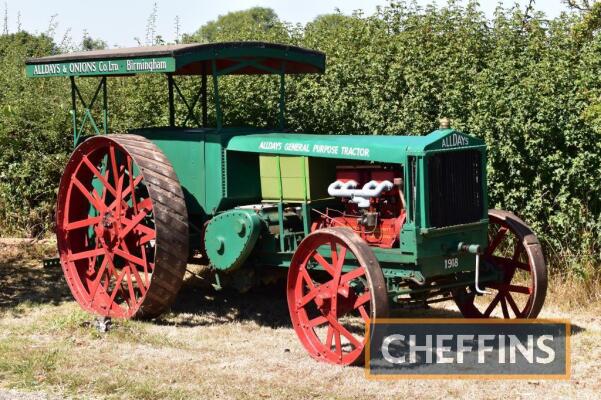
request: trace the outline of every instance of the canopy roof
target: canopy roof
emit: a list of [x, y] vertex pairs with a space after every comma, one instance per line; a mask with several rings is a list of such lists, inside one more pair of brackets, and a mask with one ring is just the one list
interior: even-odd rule
[[234, 136], [227, 145], [227, 150], [288, 155], [300, 155], [318, 157], [349, 159], [395, 163], [404, 163], [407, 155], [423, 154], [428, 151], [452, 150], [484, 147], [484, 141], [451, 129], [441, 129], [424, 136], [346, 135], [293, 134], [287, 133], [269, 133]]
[[222, 42], [207, 44], [184, 44], [100, 50], [70, 53], [30, 59], [26, 61], [27, 75], [31, 77], [131, 75], [142, 73], [172, 73], [176, 75], [208, 75], [214, 72], [218, 75], [237, 74], [281, 74], [320, 73], [325, 71], [325, 53], [293, 46], [261, 42]]

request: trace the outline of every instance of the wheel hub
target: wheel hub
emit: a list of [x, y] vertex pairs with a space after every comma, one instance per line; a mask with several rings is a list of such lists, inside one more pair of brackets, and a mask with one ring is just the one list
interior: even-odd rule
[[315, 298], [315, 303], [317, 307], [324, 315], [328, 313], [331, 307], [332, 303], [332, 297], [328, 285], [323, 285], [322, 287], [323, 289], [319, 291]]
[[107, 211], [103, 213], [101, 221], [95, 228], [95, 232], [98, 238], [110, 249], [117, 247], [120, 243], [119, 236], [120, 225], [118, 221], [114, 216], [113, 212]]

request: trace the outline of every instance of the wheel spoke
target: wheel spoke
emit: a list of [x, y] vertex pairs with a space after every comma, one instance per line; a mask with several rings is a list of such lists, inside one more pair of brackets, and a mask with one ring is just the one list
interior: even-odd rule
[[502, 296], [501, 299], [501, 304], [503, 316], [507, 319], [510, 318], [508, 312], [506, 300], [504, 296]]
[[338, 259], [337, 244], [336, 242], [332, 240], [330, 243], [331, 256], [332, 264], [331, 264], [334, 269], [335, 271], [338, 265]]
[[[140, 233], [145, 234], [151, 237], [146, 239], [151, 240], [155, 238], [156, 234], [155, 230], [140, 223], [138, 224], [133, 226], [133, 230], [134, 230]], [[128, 225], [132, 224], [132, 220], [127, 218], [128, 217], [121, 217], [120, 220], [123, 223]]]
[[112, 143], [109, 147], [109, 158], [111, 169], [112, 167], [113, 179], [116, 185], [118, 185], [119, 177], [117, 164], [115, 147]]
[[315, 286], [309, 274], [305, 268], [301, 266], [300, 271], [301, 276], [306, 283], [310, 290], [312, 290], [316, 287]]
[[90, 217], [84, 220], [77, 221], [69, 223], [66, 224], [64, 229], [67, 231], [78, 229], [98, 224], [102, 220], [102, 216], [97, 216], [93, 217]]
[[498, 246], [502, 241], [506, 235], [508, 229], [506, 227], [502, 226], [497, 233], [494, 238], [489, 245], [486, 251], [486, 254], [491, 255]]
[[322, 316], [319, 316], [310, 320], [309, 321], [309, 326], [312, 328], [314, 328], [318, 326], [328, 322], [328, 320], [326, 317]]
[[145, 285], [145, 291], [149, 286], [149, 271], [152, 271], [153, 268], [152, 263], [149, 262], [147, 258], [146, 251], [146, 247], [144, 246], [140, 248], [142, 260], [144, 261], [144, 273], [145, 281], [144, 279]]
[[116, 269], [114, 262], [113, 256], [107, 250], [106, 255], [106, 257], [108, 261], [109, 277], [109, 282], [110, 280], [110, 275], [112, 275], [117, 279], [119, 278], [119, 274]]
[[322, 287], [315, 287], [312, 289], [298, 301], [297, 308], [302, 308], [315, 298], [320, 291]]
[[131, 275], [132, 268], [129, 266], [124, 269], [124, 273], [126, 274], [128, 291], [129, 291], [129, 297], [130, 301], [127, 302], [131, 305], [129, 306], [134, 308], [137, 302], [132, 280], [132, 273]]
[[116, 279], [115, 286], [112, 291], [109, 303], [110, 304], [114, 303], [117, 293], [120, 292], [124, 298], [128, 298], [124, 294], [124, 292], [122, 286], [122, 282], [124, 278], [125, 274], [123, 271], [121, 274], [117, 274], [118, 278]]
[[[122, 200], [117, 202], [116, 211], [116, 213], [119, 217], [121, 214], [122, 206], [124, 205], [124, 201], [122, 199], [122, 195], [124, 178], [124, 174], [120, 174], [118, 177], [117, 182], [117, 190], [116, 199], [120, 199]], [[127, 208], [127, 204], [125, 203], [126, 208]]]
[[491, 313], [499, 302], [501, 297], [501, 292], [499, 291], [495, 297], [491, 302], [483, 314], [485, 315], [483, 316], [489, 317]]
[[330, 263], [327, 262], [327, 259], [326, 261], [316, 250], [312, 256], [330, 275], [334, 277], [336, 274], [336, 272]]
[[86, 198], [95, 209], [99, 212], [103, 212], [106, 208], [106, 206], [100, 202], [100, 200], [92, 195], [79, 180], [73, 175], [71, 181]]
[[146, 264], [143, 259], [140, 258], [135, 256], [128, 252], [118, 248], [115, 248], [114, 251], [115, 254], [131, 262], [141, 266], [144, 267]]
[[340, 359], [342, 357], [342, 353], [341, 336], [340, 332], [336, 330], [334, 330], [334, 334], [335, 342], [336, 353]]
[[[113, 291], [110, 298], [109, 304], [114, 303], [118, 291], [124, 299], [128, 299], [123, 289], [122, 285], [121, 285], [125, 275], [124, 269], [120, 275], [115, 266], [114, 261], [110, 253], [107, 252], [106, 257], [108, 261], [109, 269], [110, 273], [115, 277], [116, 281]], [[110, 283], [110, 277], [107, 283], [107, 290]]]
[[514, 261], [513, 264], [514, 265], [516, 269], [520, 269], [525, 271], [530, 272], [530, 265], [528, 264], [516, 261]]
[[[121, 195], [121, 201], [124, 202], [124, 199], [131, 193], [132, 193], [131, 185], [126, 188], [123, 191]], [[134, 179], [134, 187], [138, 185], [142, 180], [143, 178], [141, 174]], [[115, 199], [108, 207], [109, 211], [110, 210], [114, 209], [117, 205], [117, 199]], [[135, 197], [135, 192], [133, 196]], [[127, 206], [126, 202], [125, 205]]]
[[127, 167], [129, 174], [129, 189], [132, 194], [131, 199], [132, 203], [132, 207], [134, 211], [134, 213], [138, 213], [138, 206], [137, 201], [135, 197], [135, 189], [133, 167], [133, 162], [132, 158], [128, 153], [127, 158]]
[[495, 256], [488, 256], [488, 261], [496, 265], [500, 266], [504, 269], [509, 268], [507, 267], [513, 263], [511, 259], [503, 258], [505, 257]]
[[104, 275], [107, 268], [108, 262], [107, 257], [104, 257], [100, 267], [97, 273], [97, 277], [96, 278], [93, 282], [90, 288], [90, 302], [93, 302], [95, 298], [97, 290]]
[[334, 270], [331, 272], [332, 278], [329, 283], [329, 288], [331, 289], [331, 293], [332, 301], [335, 302], [337, 298], [340, 279], [342, 272], [342, 264], [344, 263], [344, 259], [346, 255], [346, 246], [341, 246], [339, 255], [337, 251], [335, 242], [331, 241], [331, 246], [333, 247], [332, 252], [332, 262], [331, 266]]
[[340, 283], [342, 285], [353, 280], [362, 276], [365, 275], [365, 268], [362, 266], [360, 266], [347, 273], [341, 276]]
[[73, 262], [81, 259], [88, 258], [104, 254], [104, 249], [102, 248], [96, 248], [96, 249], [84, 251], [83, 252], [75, 253], [68, 254], [67, 259], [67, 261]]
[[508, 302], [512, 310], [517, 318], [521, 318], [522, 316], [522, 314], [514, 300], [509, 291], [506, 295], [507, 302]]
[[356, 339], [352, 333], [351, 333], [343, 326], [333, 317], [330, 315], [328, 315], [327, 318], [330, 323], [334, 328], [337, 332], [346, 337], [351, 343], [353, 345], [357, 348], [362, 346], [362, 344]]
[[[128, 261], [129, 266], [130, 270], [133, 274], [136, 280], [137, 284], [142, 296], [144, 296], [147, 290], [146, 288], [147, 282], [142, 280], [137, 269], [136, 265]], [[145, 264], [143, 266], [146, 278], [148, 277], [148, 270], [147, 261], [145, 258], [144, 249], [141, 249], [144, 257], [142, 260]], [[131, 253], [126, 243], [122, 241], [122, 246], [127, 253]]]
[[83, 161], [89, 169], [96, 177], [102, 184], [104, 188], [106, 188], [113, 196], [117, 197], [117, 193], [115, 189], [112, 185], [110, 185], [108, 181], [93, 164], [89, 161], [88, 157], [84, 155], [82, 159]]
[[145, 217], [147, 217], [149, 210], [143, 209], [132, 219], [128, 222], [126, 226], [122, 229], [119, 235], [121, 239], [125, 238], [129, 232], [140, 224]]
[[347, 249], [345, 246], [341, 247], [340, 252], [337, 256], [337, 259], [335, 263], [333, 259], [333, 265], [335, 269], [335, 271], [340, 271], [339, 274], [341, 273], [344, 263], [346, 257]]
[[531, 294], [532, 292], [530, 287], [523, 286], [517, 285], [509, 285], [508, 288], [509, 291], [512, 292], [520, 293], [525, 294]]
[[334, 334], [334, 330], [332, 326], [333, 325], [328, 325], [328, 328], [326, 337], [326, 341], [325, 345], [327, 350], [330, 351], [331, 351], [333, 335]]
[[369, 292], [365, 292], [356, 299], [353, 305], [353, 309], [356, 309], [364, 305], [364, 304], [369, 302], [371, 298], [371, 294]]
[[370, 323], [370, 319], [369, 315], [366, 310], [364, 305], [362, 305], [358, 307], [358, 311], [359, 310], [361, 316], [367, 325], [368, 324]]

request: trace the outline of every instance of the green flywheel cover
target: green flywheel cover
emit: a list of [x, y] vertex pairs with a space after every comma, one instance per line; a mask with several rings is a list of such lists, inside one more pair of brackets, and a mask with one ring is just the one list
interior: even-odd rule
[[206, 252], [212, 266], [217, 269], [224, 271], [233, 270], [240, 267], [244, 262], [252, 251], [258, 239], [261, 229], [261, 218], [253, 212], [248, 212], [245, 210], [230, 210], [212, 218], [206, 228], [204, 239]]

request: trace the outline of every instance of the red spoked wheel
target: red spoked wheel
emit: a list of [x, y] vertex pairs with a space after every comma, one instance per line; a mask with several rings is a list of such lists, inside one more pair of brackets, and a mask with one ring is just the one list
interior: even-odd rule
[[129, 318], [149, 318], [159, 315], [172, 303], [181, 285], [188, 257], [188, 229], [187, 214], [182, 189], [170, 163], [156, 146], [145, 138], [134, 135], [104, 135], [90, 138], [77, 147], [69, 161], [60, 183], [57, 206], [57, 238], [62, 268], [73, 296], [84, 309], [106, 317]]
[[343, 228], [325, 228], [311, 233], [301, 242], [292, 259], [288, 275], [287, 288], [287, 298], [292, 324], [302, 344], [313, 358], [335, 364], [344, 365], [363, 363], [366, 340], [366, 327], [372, 319], [388, 317], [388, 301], [385, 281], [378, 262], [372, 250], [362, 239], [349, 229]]
[[474, 288], [458, 290], [454, 292], [454, 299], [459, 309], [464, 316], [470, 318], [488, 318], [494, 316], [505, 318], [535, 318], [540, 312], [544, 303], [547, 289], [547, 268], [541, 245], [536, 236], [526, 223], [510, 212], [499, 210], [489, 210], [489, 244], [482, 258], [482, 270], [486, 268], [502, 272], [502, 280], [497, 282], [488, 282], [480, 284], [490, 293], [476, 296]]

